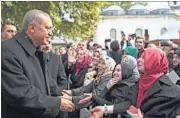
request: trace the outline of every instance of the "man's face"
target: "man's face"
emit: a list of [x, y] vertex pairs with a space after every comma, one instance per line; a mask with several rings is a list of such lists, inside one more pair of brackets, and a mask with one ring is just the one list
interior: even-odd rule
[[16, 33], [17, 31], [15, 26], [13, 25], [5, 25], [4, 31], [3, 31], [1, 35], [2, 37], [0, 38], [8, 40], [12, 38]]
[[49, 43], [49, 39], [52, 39], [53, 34], [52, 31], [52, 22], [50, 18], [45, 16], [42, 16], [42, 20], [36, 23], [32, 24], [33, 25], [30, 30], [31, 30], [33, 39], [36, 43], [36, 45], [48, 45]]

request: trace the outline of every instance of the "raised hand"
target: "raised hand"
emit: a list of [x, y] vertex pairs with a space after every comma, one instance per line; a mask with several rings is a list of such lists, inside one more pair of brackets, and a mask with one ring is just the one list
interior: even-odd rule
[[[118, 77], [115, 77], [110, 80], [109, 81], [107, 84], [108, 89], [109, 89], [119, 82], [122, 78], [122, 76]], [[121, 75], [121, 74], [120, 73], [120, 75]]]
[[84, 93], [85, 96], [87, 96], [83, 99], [82, 99], [77, 103], [82, 104], [89, 102], [90, 100], [91, 102], [92, 97], [92, 93]]
[[60, 110], [62, 111], [66, 111], [71, 112], [75, 110], [75, 107], [73, 103], [67, 99], [61, 97], [61, 101]]
[[105, 111], [104, 107], [102, 106], [98, 106], [96, 107], [91, 110], [91, 114], [90, 118], [102, 118]]

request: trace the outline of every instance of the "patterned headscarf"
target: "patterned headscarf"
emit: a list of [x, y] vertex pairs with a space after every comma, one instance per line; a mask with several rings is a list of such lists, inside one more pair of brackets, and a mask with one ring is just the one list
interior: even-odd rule
[[110, 57], [106, 55], [101, 55], [100, 61], [103, 61], [106, 66], [106, 70], [104, 70], [104, 73], [98, 73], [96, 79], [95, 78], [95, 83], [97, 83], [97, 84], [101, 81], [104, 76], [108, 74], [112, 74], [113, 71], [116, 64], [116, 62]]

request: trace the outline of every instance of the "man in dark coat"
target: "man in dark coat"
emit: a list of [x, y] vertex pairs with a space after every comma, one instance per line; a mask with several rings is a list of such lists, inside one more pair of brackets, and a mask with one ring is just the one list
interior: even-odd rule
[[12, 39], [12, 38], [16, 33], [17, 32], [15, 24], [14, 24], [10, 22], [5, 22], [7, 23], [3, 23], [1, 27], [1, 39], [2, 41]]
[[111, 42], [110, 47], [111, 47], [111, 51], [107, 50], [107, 55], [111, 57], [115, 60], [116, 63], [120, 63], [122, 58], [123, 52], [120, 48], [119, 42], [117, 40], [113, 40], [115, 41]]
[[50, 118], [54, 117], [58, 114], [59, 110], [66, 111], [73, 111], [74, 107], [73, 103], [67, 100], [57, 96], [61, 96], [61, 90], [53, 79], [48, 79], [51, 77], [46, 64], [42, 57], [44, 53], [36, 51], [36, 47], [42, 45], [47, 45], [52, 36], [52, 22], [49, 15], [39, 10], [35, 9], [27, 12], [25, 16], [23, 21], [23, 25], [24, 31], [21, 33], [19, 33], [11, 40], [4, 41], [2, 44], [2, 74], [1, 78], [2, 86], [2, 118]]
[[43, 58], [45, 58], [47, 62], [47, 66], [50, 72], [52, 77], [56, 82], [60, 88], [65, 89], [67, 89], [67, 79], [63, 63], [62, 64], [62, 59], [60, 55], [57, 55], [51, 51], [52, 47], [52, 44], [50, 40], [50, 43], [47, 45], [41, 45], [40, 47], [40, 51], [44, 52], [45, 53], [45, 57]]

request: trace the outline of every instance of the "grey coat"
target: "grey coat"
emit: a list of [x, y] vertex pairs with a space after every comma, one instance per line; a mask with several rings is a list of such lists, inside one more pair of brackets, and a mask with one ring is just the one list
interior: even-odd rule
[[35, 56], [36, 48], [32, 43], [28, 36], [24, 33], [19, 33], [11, 40], [7, 40], [2, 43], [2, 72], [1, 80], [2, 90], [1, 92], [2, 96], [2, 118], [50, 118], [54, 117], [58, 114], [61, 102], [61, 99], [58, 97], [52, 97], [54, 96], [61, 95], [61, 89], [59, 88], [54, 80], [49, 77], [51, 77], [44, 60], [40, 60], [44, 58], [39, 58], [39, 59]]

